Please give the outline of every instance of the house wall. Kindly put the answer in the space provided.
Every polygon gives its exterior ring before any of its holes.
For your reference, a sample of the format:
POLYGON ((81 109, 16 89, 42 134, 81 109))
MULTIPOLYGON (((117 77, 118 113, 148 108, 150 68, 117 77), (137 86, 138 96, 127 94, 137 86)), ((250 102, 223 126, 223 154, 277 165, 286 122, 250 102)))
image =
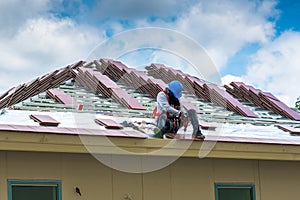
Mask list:
POLYGON ((62 183, 62 192, 63 200, 74 200, 78 199, 91 200, 97 200, 101 199, 110 200, 119 200, 123 199, 140 200, 149 200, 158 199, 169 200, 195 199, 215 200, 214 183, 250 183, 255 184, 256 194, 256 200, 268 200, 297 199, 300 195, 299 184, 300 186, 300 162, 282 161, 268 161, 228 159, 215 159, 181 158, 165 168, 152 172, 142 174, 140 173, 129 173, 121 172, 106 166, 89 154, 55 153, 23 152, 5 151, 0 151, 0 200, 7 200, 7 180, 17 179, 18 180, 60 180, 62 183), (74 187, 79 187, 83 196, 76 195, 74 187))

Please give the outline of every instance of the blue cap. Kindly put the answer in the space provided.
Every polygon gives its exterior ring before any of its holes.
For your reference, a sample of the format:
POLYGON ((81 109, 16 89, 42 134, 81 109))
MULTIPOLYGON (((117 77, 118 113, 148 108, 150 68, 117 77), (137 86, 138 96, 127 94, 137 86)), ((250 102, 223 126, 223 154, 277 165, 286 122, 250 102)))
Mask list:
POLYGON ((172 93, 174 94, 175 98, 180 98, 182 95, 182 85, 179 81, 175 80, 171 82, 168 84, 168 86, 169 88, 172 93))

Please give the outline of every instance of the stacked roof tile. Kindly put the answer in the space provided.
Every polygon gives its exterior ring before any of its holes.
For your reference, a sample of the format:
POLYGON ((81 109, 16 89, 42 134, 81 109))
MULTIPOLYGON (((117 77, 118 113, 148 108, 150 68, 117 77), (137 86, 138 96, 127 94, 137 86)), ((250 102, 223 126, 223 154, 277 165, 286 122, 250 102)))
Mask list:
MULTIPOLYGON (((167 87, 167 84, 160 79, 154 78, 149 76, 145 73, 137 70, 133 68, 130 68, 118 61, 111 60, 105 59, 100 59, 100 61, 95 61, 96 67, 99 71, 116 81, 121 81, 139 91, 148 94, 153 97, 156 97, 158 93, 167 87)), ((181 103, 185 109, 194 109, 197 113, 201 113, 198 107, 182 96, 181 103)))
POLYGON ((190 86, 192 86, 185 78, 187 75, 182 72, 182 71, 169 68, 162 64, 158 64, 154 63, 156 64, 151 64, 150 66, 146 66, 146 71, 147 69, 148 74, 158 79, 162 80, 166 83, 168 83, 172 81, 172 80, 176 80, 180 81, 183 85, 184 89, 189 92, 194 94, 194 89, 190 86))
POLYGON ((64 92, 65 91, 54 89, 50 89, 46 91, 47 95, 53 99, 63 104, 68 105, 76 105, 78 104, 74 98, 64 92))
POLYGON ((30 117, 32 119, 40 124, 40 125, 45 126, 57 126, 61 123, 55 120, 55 119, 48 115, 47 115, 31 114, 30 117))
POLYGON ((282 130, 290 132, 292 134, 300 134, 300 129, 299 128, 289 127, 291 126, 278 125, 278 128, 282 130))
POLYGON ((245 84, 241 82, 231 82, 230 85, 231 86, 227 85, 225 87, 227 91, 237 98, 239 98, 252 103, 262 108, 264 108, 272 111, 287 118, 294 120, 300 120, 300 114, 294 110, 290 108, 285 104, 275 97, 275 96, 268 92, 264 92, 251 86, 245 84))
POLYGON ((214 84, 209 83, 196 77, 191 76, 182 72, 182 71, 169 68, 161 64, 152 64, 146 67, 149 74, 157 78, 161 79, 165 82, 176 79, 182 82, 184 89, 204 99, 204 100, 212 102, 229 109, 238 113, 244 116, 249 117, 257 118, 258 117, 255 113, 235 99, 229 94, 224 90, 214 84))
MULTIPOLYGON (((258 111, 253 112, 243 101, 243 105, 239 100, 247 101, 255 105, 272 111, 287 118, 294 120, 300 120, 299 113, 288 107, 271 94, 257 89, 244 83, 234 82, 229 85, 225 86, 226 90, 222 87, 212 84, 201 79, 184 73, 182 71, 169 68, 161 64, 152 64, 146 67, 146 72, 128 67, 121 62, 109 59, 100 59, 85 65, 83 61, 78 62, 47 74, 28 83, 14 87, 0 96, 0 108, 9 107, 20 102, 31 105, 29 101, 23 101, 34 96, 34 99, 39 99, 39 103, 32 105, 45 106, 55 106, 61 110, 65 108, 68 112, 73 108, 67 105, 76 105, 88 100, 92 103, 96 103, 101 104, 102 111, 106 111, 110 109, 121 110, 120 104, 129 109, 136 110, 140 116, 144 116, 148 113, 149 109, 145 110, 148 105, 153 107, 157 93, 167 87, 167 83, 175 79, 181 81, 185 90, 184 95, 181 99, 181 102, 186 109, 194 108, 199 113, 204 110, 202 102, 207 101, 218 105, 247 117, 258 118, 258 111), (69 88, 62 88, 58 87, 70 79, 72 79, 86 92, 82 93, 79 89, 75 92, 74 88, 78 89, 77 84, 69 88), (46 91, 47 95, 56 101, 50 102, 49 98, 35 96, 35 95, 46 91), (90 98, 88 94, 91 90, 96 94, 100 94, 98 100, 94 101, 95 96, 90 98), (199 104, 198 99, 192 103, 190 100, 194 95, 199 97, 204 100, 199 104), (110 107, 105 108, 104 102, 108 100, 107 98, 113 99, 110 107), (141 101, 145 97, 147 102, 152 101, 149 104, 141 101), (84 98, 78 99, 76 98, 83 94, 84 98), (143 94, 143 96, 139 95, 137 99, 135 94, 143 94), (189 95, 190 99, 184 98, 189 95), (82 88, 88 88, 88 91, 82 88), (202 109, 200 112, 199 105, 202 109), (58 102, 62 103, 59 106, 58 102), (69 92, 61 91, 65 90, 69 92)), ((227 116, 232 113, 228 111, 227 116)), ((206 111, 204 114, 211 113, 206 111)), ((276 119, 280 116, 276 115, 276 119)))
POLYGON ((110 129, 122 129, 123 127, 122 125, 111 119, 104 119, 96 118, 95 121, 97 123, 104 126, 105 128, 110 129))
POLYGON ((109 77, 113 80, 122 82, 129 86, 130 86, 139 91, 148 94, 153 97, 156 97, 157 93, 161 91, 167 86, 163 81, 159 80, 157 80, 152 77, 147 76, 144 72, 139 71, 133 68, 130 68, 118 61, 102 59, 99 60, 101 61, 95 61, 96 67, 100 72, 109 77))
POLYGON ((101 74, 101 73, 90 68, 85 68, 81 67, 77 69, 79 70, 73 70, 77 77, 74 79, 82 85, 90 89, 96 93, 99 93, 104 95, 104 96, 113 98, 115 100, 128 108, 138 110, 145 110, 144 106, 140 103, 134 98, 129 95, 126 91, 121 88, 113 81, 108 77, 105 75, 101 74))
POLYGON ((83 65, 83 61, 80 61, 73 64, 52 72, 41 77, 35 79, 30 82, 14 87, 9 90, 1 95, 0 96, 0 109, 2 108, 11 106, 16 104, 29 98, 47 90, 51 88, 54 88, 73 77, 72 76, 71 70, 75 69, 82 65, 83 65))

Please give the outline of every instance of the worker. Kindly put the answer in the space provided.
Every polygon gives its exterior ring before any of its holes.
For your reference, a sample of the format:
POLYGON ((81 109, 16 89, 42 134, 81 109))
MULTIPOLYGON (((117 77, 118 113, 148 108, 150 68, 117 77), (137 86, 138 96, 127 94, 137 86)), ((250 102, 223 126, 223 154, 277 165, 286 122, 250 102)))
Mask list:
POLYGON ((154 131, 157 136, 163 138, 164 133, 172 133, 176 134, 178 130, 182 127, 186 128, 188 124, 188 118, 191 122, 193 127, 193 136, 199 139, 204 139, 205 137, 201 132, 199 125, 199 121, 198 120, 196 111, 194 109, 190 109, 185 112, 181 106, 179 99, 182 95, 182 89, 183 89, 182 85, 179 81, 175 80, 169 83, 167 88, 157 94, 157 104, 156 108, 153 113, 156 118, 157 122, 157 128, 154 129, 154 131))

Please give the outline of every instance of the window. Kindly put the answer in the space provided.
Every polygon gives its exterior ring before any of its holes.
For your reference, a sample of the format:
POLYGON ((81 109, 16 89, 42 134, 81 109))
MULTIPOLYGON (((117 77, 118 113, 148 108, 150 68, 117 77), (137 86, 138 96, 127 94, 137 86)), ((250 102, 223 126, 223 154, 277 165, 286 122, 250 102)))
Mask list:
POLYGON ((59 181, 34 181, 14 180, 8 180, 8 200, 41 200, 39 199, 47 200, 62 200, 61 189, 61 182, 59 181))
POLYGON ((255 188, 254 184, 215 184, 215 192, 216 200, 255 200, 255 188))

